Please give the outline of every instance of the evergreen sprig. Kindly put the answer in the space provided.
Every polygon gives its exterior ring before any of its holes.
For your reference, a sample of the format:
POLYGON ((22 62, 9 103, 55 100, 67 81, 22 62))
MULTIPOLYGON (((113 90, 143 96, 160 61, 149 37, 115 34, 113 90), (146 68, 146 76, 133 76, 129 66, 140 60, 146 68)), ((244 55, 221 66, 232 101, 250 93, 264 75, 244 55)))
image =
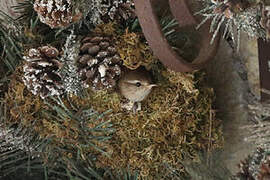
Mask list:
POLYGON ((61 68, 60 72, 63 78, 63 83, 65 91, 69 94, 81 95, 83 89, 82 85, 82 81, 79 75, 77 65, 76 65, 80 50, 80 43, 81 42, 77 41, 77 37, 78 36, 74 35, 74 31, 71 31, 70 35, 67 37, 65 45, 63 49, 64 53, 64 54, 60 60, 64 63, 63 68, 61 68))
POLYGON ((204 8, 194 14, 196 15, 200 15, 204 18, 197 27, 198 29, 209 20, 211 21, 210 29, 210 33, 213 33, 212 38, 210 43, 212 44, 220 31, 222 29, 222 37, 227 39, 228 38, 232 39, 233 43, 237 45, 237 51, 239 51, 240 39, 241 32, 247 33, 249 37, 261 38, 265 39, 266 37, 265 29, 260 25, 261 12, 260 7, 258 2, 250 1, 237 1, 227 0, 221 1, 203 0, 204 4, 204 8))
POLYGON ((104 142, 110 139, 110 134, 114 132, 112 125, 109 121, 98 123, 93 128, 89 128, 86 126, 87 122, 92 121, 97 121, 101 119, 107 112, 100 114, 91 109, 86 107, 82 108, 78 107, 70 101, 68 101, 69 105, 68 107, 60 97, 55 98, 53 97, 48 101, 46 103, 54 113, 47 111, 43 111, 47 116, 51 117, 51 121, 55 121, 55 123, 60 123, 70 119, 77 121, 77 127, 76 127, 79 131, 76 144, 68 144, 68 140, 63 139, 63 143, 67 143, 63 146, 56 146, 48 147, 46 154, 50 155, 49 159, 53 161, 57 159, 55 168, 47 168, 48 174, 55 174, 59 176, 65 176, 71 179, 80 179, 85 180, 93 178, 102 179, 102 177, 97 171, 95 167, 95 154, 90 153, 85 149, 92 149, 97 152, 106 154, 106 152, 103 148, 98 146, 95 142, 104 142), (72 157, 56 156, 64 153, 68 153, 72 154, 72 157))
POLYGON ((0 149, 0 164, 1 176, 4 177, 23 169, 27 169, 29 174, 31 169, 32 170, 44 173, 45 179, 57 178, 64 179, 74 179, 74 178, 83 180, 90 179, 102 179, 102 173, 98 172, 95 166, 95 155, 94 151, 106 154, 106 152, 103 148, 98 146, 96 142, 102 143, 110 139, 110 135, 114 132, 112 125, 109 121, 98 123, 95 127, 89 128, 86 125, 88 121, 97 121, 103 117, 107 112, 100 114, 89 108, 80 108, 68 101, 69 105, 68 107, 60 97, 55 98, 53 97, 48 99, 45 104, 51 108, 48 110, 43 110, 43 114, 48 117, 50 117, 50 120, 59 125, 68 119, 72 119, 76 121, 76 127, 79 131, 76 144, 70 144, 68 140, 64 138, 62 142, 66 145, 56 144, 53 139, 55 137, 40 138, 38 133, 31 129, 37 125, 34 124, 30 127, 21 127, 21 123, 14 124, 8 127, 5 127, 8 120, 7 113, 8 109, 4 107, 4 103, 2 103, 1 114, 0 132, 8 132, 4 134, 1 134, 0 149), (94 149, 93 154, 88 152, 89 149, 94 149), (62 154, 72 154, 72 157, 67 156, 67 157, 62 154))
POLYGON ((36 15, 37 16, 33 8, 34 0, 24 0, 26 1, 18 2, 17 5, 12 7, 13 11, 20 16, 16 18, 16 19, 21 22, 29 22, 32 20, 30 19, 35 19, 36 15))

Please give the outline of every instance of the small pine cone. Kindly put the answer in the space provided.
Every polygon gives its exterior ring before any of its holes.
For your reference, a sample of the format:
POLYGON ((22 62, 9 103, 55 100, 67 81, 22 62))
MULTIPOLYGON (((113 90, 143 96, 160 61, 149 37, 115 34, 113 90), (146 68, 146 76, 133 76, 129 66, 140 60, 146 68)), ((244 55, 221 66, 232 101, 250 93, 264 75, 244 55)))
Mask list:
POLYGON ((57 60, 57 56, 60 54, 56 48, 48 46, 44 46, 36 49, 30 49, 28 53, 24 58, 26 62, 23 67, 24 74, 23 81, 27 88, 35 95, 39 95, 43 99, 48 96, 59 95, 63 93, 63 88, 61 82, 61 77, 57 71, 61 68, 62 64, 57 60))
POLYGON ((121 73, 121 66, 122 62, 120 57, 117 53, 117 51, 110 39, 112 38, 101 35, 95 36, 88 36, 82 40, 82 44, 80 48, 80 56, 78 60, 78 64, 79 72, 86 87, 91 86, 94 90, 98 90, 107 89, 114 87, 121 73))
POLYGON ((107 23, 110 21, 116 21, 119 23, 123 23, 127 21, 129 19, 133 19, 136 17, 135 12, 133 6, 134 6, 132 2, 129 0, 103 0, 102 5, 101 18, 103 21, 103 22, 107 23))
POLYGON ((40 21, 48 25, 52 28, 65 27, 69 25, 74 22, 78 21, 82 16, 82 13, 77 10, 72 9, 72 1, 70 0, 35 0, 34 5, 34 9, 38 14, 40 21))
POLYGON ((265 29, 267 38, 269 39, 270 37, 270 6, 264 6, 262 9, 262 17, 260 22, 261 26, 265 29))

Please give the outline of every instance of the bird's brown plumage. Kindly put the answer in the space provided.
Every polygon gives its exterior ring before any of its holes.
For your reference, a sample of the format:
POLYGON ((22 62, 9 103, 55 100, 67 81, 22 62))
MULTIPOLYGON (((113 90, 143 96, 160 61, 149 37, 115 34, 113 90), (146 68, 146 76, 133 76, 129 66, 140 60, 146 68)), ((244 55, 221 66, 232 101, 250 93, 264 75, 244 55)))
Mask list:
POLYGON ((155 85, 152 83, 151 74, 143 68, 138 68, 140 69, 132 70, 133 71, 130 70, 125 73, 119 81, 119 84, 118 84, 120 92, 124 97, 133 102, 138 102, 142 101, 148 96, 151 91, 151 90, 155 85))

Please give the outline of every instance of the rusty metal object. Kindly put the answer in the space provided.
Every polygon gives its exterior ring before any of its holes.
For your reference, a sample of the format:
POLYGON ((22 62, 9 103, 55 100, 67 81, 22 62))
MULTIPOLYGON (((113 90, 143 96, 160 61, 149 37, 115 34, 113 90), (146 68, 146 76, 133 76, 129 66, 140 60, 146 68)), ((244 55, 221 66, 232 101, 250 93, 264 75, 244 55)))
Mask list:
MULTIPOLYGON (((203 26, 200 30, 201 35, 202 39, 200 46, 201 48, 199 54, 191 64, 177 54, 172 48, 163 34, 160 26, 159 21, 155 13, 155 10, 153 5, 155 0, 134 0, 137 15, 139 19, 144 34, 148 42, 154 53, 154 55, 158 57, 162 63, 172 70, 179 72, 188 72, 202 68, 209 60, 211 60, 216 53, 219 40, 219 35, 216 39, 212 45, 210 45, 210 41, 212 36, 209 32, 209 26, 203 26)), ((187 26, 196 25, 196 21, 187 6, 184 0, 169 0, 170 5, 172 13, 179 22, 182 27, 187 26)))
MULTIPOLYGON (((266 90, 270 92, 270 42, 268 42, 262 39, 258 39, 258 45, 259 63, 260 81, 260 85, 262 90, 266 90)), ((268 100, 269 102, 270 98, 270 94, 267 93, 263 91, 261 93, 261 101, 263 102, 268 100)))
POLYGON ((189 9, 187 5, 184 0, 169 0, 169 3, 171 11, 174 16, 178 21, 180 27, 183 27, 192 25, 196 25, 197 23, 193 15, 191 14, 189 9))

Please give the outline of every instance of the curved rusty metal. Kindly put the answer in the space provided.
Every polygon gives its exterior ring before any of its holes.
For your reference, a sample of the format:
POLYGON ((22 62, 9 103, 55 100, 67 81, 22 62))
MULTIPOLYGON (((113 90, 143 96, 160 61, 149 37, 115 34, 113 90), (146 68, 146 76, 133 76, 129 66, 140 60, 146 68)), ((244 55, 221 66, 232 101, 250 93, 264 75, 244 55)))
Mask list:
POLYGON ((175 18, 176 20, 177 18, 180 27, 182 27, 196 25, 197 23, 193 15, 191 14, 189 9, 185 1, 186 0, 169 0, 169 3, 171 11, 175 18))
MULTIPOLYGON (((175 52, 169 44, 167 40, 164 36, 161 29, 159 22, 154 9, 153 4, 155 0, 134 0, 137 15, 139 19, 144 35, 153 51, 155 56, 156 56, 160 59, 162 63, 172 70, 180 72, 189 72, 198 69, 202 68, 215 54, 217 50, 217 46, 220 38, 217 38, 212 45, 210 45, 211 35, 208 31, 209 26, 203 26, 200 30, 201 36, 203 36, 201 43, 201 47, 199 54, 193 62, 189 63, 175 52)), ((175 17, 179 22, 182 28, 184 26, 195 25, 196 21, 190 12, 184 0, 169 0, 170 5, 172 12, 175 17)))

